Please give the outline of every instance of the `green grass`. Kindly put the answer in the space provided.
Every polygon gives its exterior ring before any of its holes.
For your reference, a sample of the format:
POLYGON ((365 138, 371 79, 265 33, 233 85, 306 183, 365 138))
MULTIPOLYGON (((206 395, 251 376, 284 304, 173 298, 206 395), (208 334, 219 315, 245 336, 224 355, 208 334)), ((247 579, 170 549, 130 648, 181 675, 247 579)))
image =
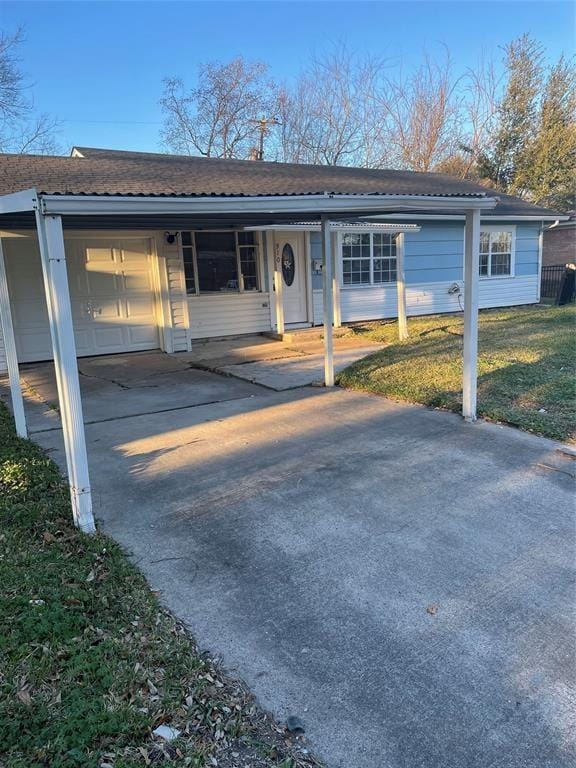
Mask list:
MULTIPOLYGON (((484 310, 480 314, 478 381, 478 416, 514 425, 528 431, 559 440, 572 441, 576 438, 576 357, 575 332, 576 310, 575 306, 557 307, 532 306, 501 310, 484 310)), ((388 397, 457 411, 461 410, 463 323, 461 314, 408 319, 410 339, 398 343, 396 322, 372 323, 354 327, 356 334, 387 344, 386 348, 350 366, 339 376, 339 383, 346 387, 377 393, 388 397)))
POLYGON ((0 404, 0 764, 4 768, 131 768, 148 765, 175 766, 234 766, 305 766, 318 764, 284 736, 282 729, 257 707, 242 685, 226 677, 208 658, 199 654, 185 628, 163 609, 139 572, 127 559, 120 547, 104 535, 85 536, 72 526, 68 491, 55 465, 35 444, 16 437, 6 409, 0 404), (171 724, 183 733, 177 740, 167 745, 152 736, 151 730, 161 723, 171 724))

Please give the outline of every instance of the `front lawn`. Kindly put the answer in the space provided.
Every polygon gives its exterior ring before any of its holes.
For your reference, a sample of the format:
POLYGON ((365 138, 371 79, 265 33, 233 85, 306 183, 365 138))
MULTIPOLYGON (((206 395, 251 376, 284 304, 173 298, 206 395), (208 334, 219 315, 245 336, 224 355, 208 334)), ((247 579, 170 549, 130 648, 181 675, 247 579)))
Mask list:
MULTIPOLYGON (((485 310, 480 313, 478 382, 478 416, 511 424, 526 430, 555 439, 572 441, 576 439, 576 355, 575 332, 576 310, 575 306, 555 307, 532 306, 507 309, 485 310)), ((404 342, 397 341, 397 322, 366 323, 353 329, 360 336, 389 344, 386 348, 352 365, 339 376, 339 383, 344 386, 372 392, 392 398, 460 411, 462 403, 462 369, 463 317, 459 314, 408 319, 410 338, 404 342)))
POLYGON ((53 462, 34 444, 16 437, 6 409, 0 404, 0 765, 4 768, 115 768, 201 766, 228 768, 291 768, 318 764, 256 705, 241 683, 228 679, 210 659, 199 654, 185 628, 166 611, 118 545, 104 535, 85 536, 72 526, 68 490, 53 462), (177 739, 165 742, 151 732, 162 724, 179 730, 177 739))

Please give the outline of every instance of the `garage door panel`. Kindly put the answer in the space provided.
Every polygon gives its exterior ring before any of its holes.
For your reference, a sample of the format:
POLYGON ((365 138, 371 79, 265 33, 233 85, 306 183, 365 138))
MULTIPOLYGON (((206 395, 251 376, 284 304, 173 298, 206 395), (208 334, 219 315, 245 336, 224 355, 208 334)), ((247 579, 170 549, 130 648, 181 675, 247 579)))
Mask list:
POLYGON ((143 326, 129 326, 127 329, 130 345, 139 346, 145 345, 145 349, 150 347, 148 345, 152 344, 157 337, 156 329, 149 326, 143 326))
POLYGON ((77 353, 80 357, 91 353, 92 345, 91 334, 85 329, 80 329, 76 327, 74 333, 77 353))
MULTIPOLYGON (((158 332, 155 314, 154 287, 149 243, 143 239, 131 241, 98 239, 87 240, 73 239, 66 242, 66 254, 75 336, 78 355, 83 356, 158 348, 158 332)), ((28 238, 6 242, 9 289, 13 300, 15 329, 19 356, 23 362, 52 359, 52 351, 45 300, 42 270, 37 246, 28 238)))
POLYGON ((94 316, 94 324, 99 325, 102 323, 115 323, 122 326, 125 314, 123 307, 124 303, 123 299, 108 298, 104 299, 100 298, 92 298, 91 303, 94 316))
POLYGON ((114 295, 122 292, 123 284, 121 277, 115 273, 97 272, 87 272, 86 275, 87 286, 88 288, 87 292, 89 296, 93 297, 114 295))
POLYGON ((111 325, 101 325, 93 329, 94 345, 100 354, 122 350, 125 348, 124 327, 111 325))
POLYGON ((20 301, 27 299, 44 300, 44 291, 43 276, 39 253, 36 244, 27 238, 8 240, 3 241, 6 259, 9 289, 14 304, 14 296, 20 301))
POLYGON ((149 295, 153 289, 151 272, 140 270, 141 271, 132 270, 130 271, 125 271, 122 276, 122 279, 125 292, 130 293, 134 293, 141 292, 149 295))
POLYGON ((153 302, 150 298, 145 296, 141 297, 132 297, 126 300, 126 316, 131 322, 136 318, 140 320, 144 319, 149 322, 149 319, 154 307, 153 302))
POLYGON ((85 256, 87 264, 91 265, 95 264, 99 264, 103 266, 110 265, 114 266, 116 264, 115 249, 110 246, 93 246, 85 248, 85 256))
POLYGON ((71 299, 72 317, 75 328, 91 320, 91 316, 88 307, 88 301, 83 298, 72 298, 71 299))
POLYGON ((120 245, 118 257, 121 263, 126 265, 135 264, 141 267, 144 255, 147 261, 150 259, 148 243, 145 241, 138 241, 137 243, 120 245))
POLYGON ((12 302, 12 311, 13 321, 15 325, 24 328, 30 327, 32 329, 36 326, 40 329, 48 327, 48 317, 45 303, 42 303, 36 299, 25 299, 21 300, 18 296, 18 300, 12 302))
POLYGON ((49 330, 37 330, 32 332, 28 331, 19 334, 17 341, 18 353, 19 359, 23 361, 38 361, 52 359, 52 354, 51 339, 49 330))

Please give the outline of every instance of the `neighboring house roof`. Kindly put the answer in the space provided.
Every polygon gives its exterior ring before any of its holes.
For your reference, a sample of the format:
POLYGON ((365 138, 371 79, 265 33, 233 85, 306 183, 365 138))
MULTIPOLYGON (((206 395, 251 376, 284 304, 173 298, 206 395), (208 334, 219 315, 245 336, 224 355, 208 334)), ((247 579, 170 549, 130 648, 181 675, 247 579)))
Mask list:
POLYGON ((471 182, 441 174, 382 169, 374 169, 221 159, 75 147, 71 156, 0 155, 0 196, 35 187, 40 193, 76 195, 199 196, 238 196, 347 195, 406 195, 478 198, 494 194, 501 200, 490 215, 515 216, 560 215, 471 182))

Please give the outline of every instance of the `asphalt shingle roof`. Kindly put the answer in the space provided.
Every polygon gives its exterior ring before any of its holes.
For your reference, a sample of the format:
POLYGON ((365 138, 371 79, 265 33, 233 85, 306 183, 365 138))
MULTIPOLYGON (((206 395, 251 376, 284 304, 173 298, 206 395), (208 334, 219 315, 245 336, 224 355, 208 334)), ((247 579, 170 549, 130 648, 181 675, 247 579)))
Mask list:
POLYGON ((75 152, 83 155, 67 157, 20 155, 0 155, 0 196, 33 187, 46 194, 172 196, 256 196, 334 194, 385 194, 447 196, 463 196, 498 195, 502 200, 492 214, 513 215, 536 215, 540 212, 549 216, 551 212, 470 182, 441 174, 381 169, 369 169, 206 158, 76 147, 75 152))

